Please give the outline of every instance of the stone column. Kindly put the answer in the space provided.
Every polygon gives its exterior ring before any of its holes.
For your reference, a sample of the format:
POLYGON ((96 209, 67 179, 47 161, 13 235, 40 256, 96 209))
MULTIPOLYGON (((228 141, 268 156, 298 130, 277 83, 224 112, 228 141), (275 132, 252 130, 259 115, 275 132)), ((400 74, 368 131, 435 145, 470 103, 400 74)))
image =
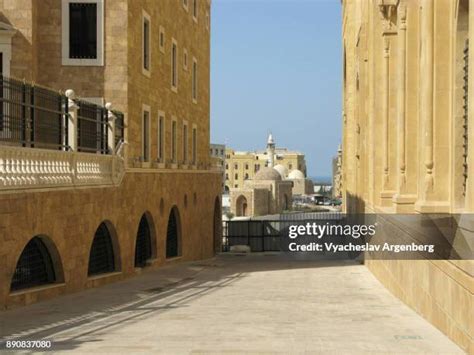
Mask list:
POLYGON ((69 115, 68 120, 68 139, 67 144, 72 151, 77 151, 77 117, 79 108, 75 101, 75 93, 72 89, 68 89, 65 94, 68 99, 68 111, 69 115))
POLYGON ((404 191, 406 183, 406 152, 405 148, 406 140, 406 63, 406 43, 407 27, 406 23, 407 13, 405 4, 400 4, 398 11, 399 25, 398 30, 398 76, 399 80, 398 91, 398 106, 397 110, 398 114, 397 120, 398 126, 398 163, 399 167, 398 178, 398 192, 400 193, 404 191))
POLYGON ((383 36, 384 46, 383 73, 384 82, 383 83, 383 135, 384 139, 383 154, 383 189, 384 191, 388 190, 389 176, 389 123, 388 125, 389 117, 389 94, 390 90, 389 86, 390 66, 390 42, 388 36, 383 36))
POLYGON ((393 187, 393 182, 390 178, 391 173, 390 158, 392 150, 390 144, 390 111, 389 107, 391 94, 390 90, 391 74, 390 69, 392 45, 391 38, 397 34, 397 30, 395 22, 395 16, 399 0, 378 0, 378 6, 383 28, 382 32, 383 44, 383 103, 382 107, 383 117, 383 149, 383 167, 382 190, 380 194, 381 207, 392 207, 392 198, 394 194, 393 187))
POLYGON ((423 78, 421 85, 421 117, 423 128, 424 166, 425 167, 424 188, 422 194, 425 198, 428 193, 432 191, 434 182, 433 171, 434 164, 433 157, 433 83, 434 79, 433 64, 433 45, 434 23, 434 5, 432 0, 424 0, 423 4, 421 22, 421 32, 422 48, 420 77, 423 78))
POLYGON ((420 158, 422 175, 420 176, 419 191, 419 199, 416 203, 415 208, 418 212, 430 212, 429 201, 430 195, 433 191, 434 181, 433 170, 434 166, 433 147, 433 143, 434 85, 434 64, 433 66, 434 46, 434 2, 431 0, 423 0, 422 4, 420 24, 421 26, 421 48, 422 48, 420 60, 420 97, 420 117, 422 144, 422 155, 420 158))
POLYGON ((115 153, 115 121, 116 117, 112 111, 112 105, 109 101, 105 106, 107 110, 108 120, 107 138, 109 154, 114 155, 115 153))

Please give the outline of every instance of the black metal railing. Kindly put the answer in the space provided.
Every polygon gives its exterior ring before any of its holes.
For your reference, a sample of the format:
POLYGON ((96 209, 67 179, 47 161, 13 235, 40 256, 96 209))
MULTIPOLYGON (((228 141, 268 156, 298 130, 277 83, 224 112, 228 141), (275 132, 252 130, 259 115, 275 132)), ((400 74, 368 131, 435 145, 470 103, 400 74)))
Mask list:
POLYGON ((119 143, 124 141, 125 124, 124 119, 124 115, 122 112, 116 111, 112 111, 115 117, 115 136, 114 143, 116 148, 119 144, 119 143))
POLYGON ((249 246, 252 252, 281 251, 285 248, 285 241, 288 234, 288 230, 291 225, 303 225, 309 222, 317 221, 321 223, 329 222, 332 223, 340 223, 344 215, 337 212, 332 213, 320 212, 314 212, 310 213, 292 213, 269 216, 266 220, 264 216, 257 219, 247 220, 232 220, 223 222, 223 229, 222 252, 228 252, 232 246, 243 245, 249 246))
MULTIPOLYGON (((69 99, 61 93, 11 78, 0 76, 0 144, 16 145, 25 147, 64 150, 70 150, 69 115, 69 99)), ((108 144, 109 124, 109 112, 105 107, 84 101, 75 100, 79 108, 77 114, 77 150, 82 152, 106 154, 113 154, 108 144)), ((124 116, 122 112, 112 111, 116 117, 114 138, 115 146, 124 139, 124 116)))
POLYGON ((25 83, 15 79, 0 76, 0 142, 6 142, 27 147, 67 150, 67 138, 68 132, 67 117, 68 111, 67 98, 60 93, 37 86, 25 83))
POLYGON ((85 101, 80 101, 77 119, 78 128, 77 133, 77 143, 78 151, 85 152, 91 152, 105 154, 109 153, 107 136, 108 132, 108 113, 105 108, 85 101))

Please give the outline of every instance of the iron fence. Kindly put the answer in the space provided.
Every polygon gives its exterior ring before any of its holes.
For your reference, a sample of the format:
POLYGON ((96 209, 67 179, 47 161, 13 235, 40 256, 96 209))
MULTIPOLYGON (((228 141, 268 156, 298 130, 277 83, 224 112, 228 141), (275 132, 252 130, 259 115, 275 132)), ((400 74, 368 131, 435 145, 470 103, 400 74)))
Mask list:
MULTIPOLYGON (((70 150, 69 139, 69 102, 66 96, 58 92, 11 78, 0 76, 0 143, 26 147, 65 150, 70 150)), ((108 110, 104 107, 87 102, 78 100, 77 125, 77 145, 78 151, 92 153, 111 154, 108 143, 108 110)), ((117 117, 114 139, 116 145, 124 139, 124 114, 114 110, 113 114, 117 117)))
POLYGON ((114 141, 115 145, 116 148, 119 144, 119 143, 124 141, 124 134, 125 128, 124 115, 122 112, 116 111, 112 111, 115 117, 115 137, 114 141))
POLYGON ((85 101, 79 101, 78 105, 79 105, 77 120, 78 127, 77 136, 77 143, 78 151, 85 152, 91 152, 105 154, 109 154, 107 137, 108 127, 108 113, 105 108, 85 101))
POLYGON ((249 246, 252 252, 281 251, 285 246, 284 244, 290 225, 297 224, 306 224, 307 222, 322 221, 329 221, 337 223, 343 218, 343 214, 338 212, 331 213, 323 212, 312 212, 308 213, 296 213, 268 216, 273 218, 260 217, 261 219, 225 221, 223 223, 223 237, 222 252, 228 252, 232 246, 241 245, 249 246))
POLYGON ((10 78, 0 76, 0 141, 15 145, 15 144, 27 147, 36 147, 41 148, 67 150, 67 138, 68 132, 67 117, 68 111, 67 98, 59 93, 40 87, 32 85, 10 78))

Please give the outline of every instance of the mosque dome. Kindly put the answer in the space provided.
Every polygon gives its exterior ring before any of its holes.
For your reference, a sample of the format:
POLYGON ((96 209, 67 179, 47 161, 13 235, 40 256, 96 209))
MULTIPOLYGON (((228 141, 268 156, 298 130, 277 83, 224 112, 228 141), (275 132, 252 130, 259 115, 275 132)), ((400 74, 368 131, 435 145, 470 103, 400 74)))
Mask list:
POLYGON ((255 175, 254 180, 267 180, 280 181, 283 179, 282 178, 279 172, 273 168, 267 167, 266 167, 262 169, 255 175))
POLYGON ((277 170, 280 175, 282 179, 285 179, 288 173, 288 171, 286 167, 280 164, 276 164, 278 165, 274 166, 274 169, 277 170))
POLYGON ((292 170, 288 176, 288 178, 292 180, 301 179, 305 179, 305 175, 300 170, 296 169, 294 170, 292 170))

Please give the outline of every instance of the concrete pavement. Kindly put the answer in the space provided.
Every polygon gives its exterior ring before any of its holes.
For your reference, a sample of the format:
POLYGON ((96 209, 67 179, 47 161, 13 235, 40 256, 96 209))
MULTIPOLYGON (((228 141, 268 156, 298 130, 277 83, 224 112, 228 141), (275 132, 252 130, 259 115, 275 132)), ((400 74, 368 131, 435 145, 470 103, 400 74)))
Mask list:
POLYGON ((352 354, 373 353, 464 353, 452 341, 393 296, 376 280, 364 266, 350 262, 293 261, 282 255, 258 254, 239 256, 229 254, 219 256, 212 260, 176 265, 150 271, 132 279, 14 310, 0 313, 0 337, 2 341, 20 339, 34 340, 47 339, 52 341, 52 350, 58 353, 74 351, 78 353, 161 353, 165 354, 194 353, 348 353, 352 354))

